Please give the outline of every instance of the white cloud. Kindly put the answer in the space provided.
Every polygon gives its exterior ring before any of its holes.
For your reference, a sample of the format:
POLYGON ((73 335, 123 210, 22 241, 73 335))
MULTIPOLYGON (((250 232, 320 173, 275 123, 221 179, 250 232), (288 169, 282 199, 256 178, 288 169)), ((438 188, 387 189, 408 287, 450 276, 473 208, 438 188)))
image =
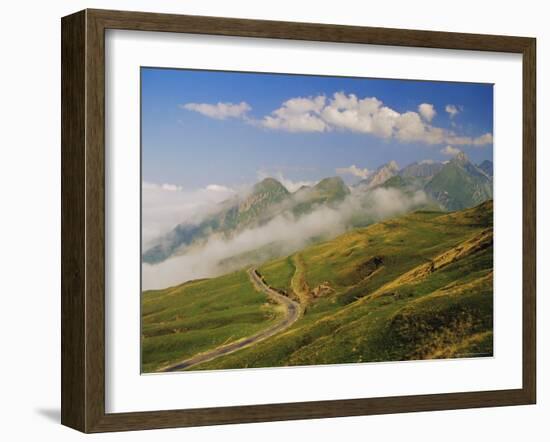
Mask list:
POLYGON ((370 171, 366 168, 362 169, 353 164, 353 165, 343 168, 336 168, 336 173, 341 174, 347 174, 362 178, 363 179, 367 178, 367 177, 370 173, 370 171))
POLYGON ((223 120, 227 118, 244 118, 247 112, 251 110, 251 107, 245 101, 238 104, 218 102, 217 104, 197 103, 187 103, 179 107, 187 110, 197 112, 203 115, 211 118, 223 120))
POLYGON ((453 156, 453 157, 457 155, 461 152, 461 150, 452 146, 448 145, 446 147, 440 150, 441 153, 445 155, 453 156))
POLYGON ((400 140, 406 142, 423 142, 429 144, 439 144, 444 143, 448 133, 443 129, 432 126, 423 121, 418 113, 410 111, 402 114, 397 118, 395 126, 395 137, 400 140))
POLYGON ((172 192, 180 191, 184 189, 181 186, 173 184, 166 183, 162 184, 158 184, 149 182, 143 182, 142 185, 143 189, 149 189, 147 190, 155 189, 167 191, 172 192))
POLYGON ((445 111, 449 114, 451 118, 455 117, 460 111, 460 109, 458 106, 450 104, 447 104, 445 108, 445 111))
MULTIPOLYGON (((492 134, 488 133, 478 137, 460 136, 453 131, 433 126, 431 122, 437 113, 433 105, 428 103, 423 103, 418 106, 418 111, 408 111, 400 113, 392 109, 375 97, 358 98, 355 94, 347 94, 343 92, 336 92, 331 98, 321 95, 310 97, 298 97, 287 100, 277 109, 259 120, 246 116, 252 108, 244 101, 238 104, 220 102, 216 104, 198 103, 187 103, 179 107, 216 119, 241 118, 254 125, 274 130, 281 130, 289 132, 323 132, 338 130, 369 134, 385 139, 393 138, 405 142, 418 142, 428 144, 448 144, 481 146, 493 143, 492 134)), ((462 110, 460 106, 448 104, 444 109, 452 118, 462 110)))
POLYGON ((493 143, 493 137, 491 133, 486 133, 482 135, 477 137, 460 136, 450 135, 446 138, 446 142, 450 144, 461 145, 486 146, 493 143))
POLYGON ((334 94, 328 105, 323 109, 322 116, 329 125, 335 129, 344 130, 360 133, 368 133, 383 138, 391 138, 396 119, 399 117, 399 113, 383 105, 383 102, 374 97, 366 97, 362 99, 358 99, 354 94, 347 95, 341 92, 334 94))
POLYGON ((234 190, 226 186, 215 184, 211 184, 207 186, 206 185, 206 190, 214 192, 219 192, 232 193, 236 192, 234 190))
MULTIPOLYGON (((325 132, 333 130, 348 131, 358 133, 370 134, 385 139, 394 138, 404 142, 417 142, 429 144, 486 145, 493 141, 490 133, 477 138, 460 136, 452 131, 429 124, 436 114, 434 106, 424 102, 418 107, 418 111, 409 111, 400 113, 383 104, 383 102, 375 97, 367 97, 360 99, 356 95, 337 92, 330 99, 324 96, 292 98, 284 102, 282 106, 260 120, 250 120, 253 124, 276 130, 282 130, 290 132, 325 132)), ((459 112, 459 108, 449 104, 446 109, 449 113, 451 108, 455 112, 459 112)))
POLYGON ((326 123, 321 119, 319 115, 325 104, 325 96, 318 96, 314 98, 304 98, 300 97, 291 99, 284 102, 281 107, 272 112, 272 114, 264 117, 260 122, 262 126, 272 129, 279 129, 291 132, 323 132, 329 129, 326 123))
POLYGON ((353 217, 358 213, 367 214, 374 220, 384 219, 406 212, 427 202, 427 197, 423 191, 418 191, 411 195, 405 193, 397 189, 385 189, 379 188, 367 194, 351 194, 336 207, 321 206, 313 212, 297 218, 290 213, 284 213, 275 217, 265 224, 238 232, 235 236, 229 238, 216 235, 211 236, 205 244, 200 247, 191 247, 157 265, 142 264, 142 275, 143 289, 162 288, 181 283, 188 280, 219 275, 241 268, 242 264, 237 260, 229 259, 240 254, 252 251, 256 251, 269 244, 280 244, 282 257, 304 247, 311 238, 322 236, 332 238, 343 232, 348 228, 353 217))
POLYGON ((420 114, 426 121, 431 122, 434 117, 435 117, 436 113, 434 106, 432 104, 424 103, 423 103, 418 106, 418 110, 420 114))
POLYGON ((200 189, 186 191, 180 186, 172 184, 159 184, 148 182, 142 182, 142 237, 144 249, 150 246, 160 237, 178 224, 184 222, 200 220, 204 216, 218 209, 217 204, 233 196, 235 192, 227 187, 215 185, 210 185, 200 189))
POLYGON ((472 144, 477 146, 481 146, 491 144, 493 143, 493 135, 490 133, 486 133, 476 138, 474 138, 472 144))
POLYGON ((179 186, 171 184, 165 184, 167 183, 163 184, 162 184, 161 188, 164 190, 169 191, 180 191, 182 190, 181 186, 179 186))

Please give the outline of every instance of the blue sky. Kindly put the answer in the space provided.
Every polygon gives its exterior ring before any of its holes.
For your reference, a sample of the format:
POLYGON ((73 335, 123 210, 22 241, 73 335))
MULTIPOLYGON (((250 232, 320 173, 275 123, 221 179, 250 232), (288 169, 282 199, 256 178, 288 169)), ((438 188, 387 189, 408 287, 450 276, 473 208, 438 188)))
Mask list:
POLYGON ((151 183, 171 183, 186 189, 198 189, 213 184, 235 187, 250 185, 265 175, 280 176, 296 181, 315 181, 328 176, 340 175, 349 182, 357 181, 382 164, 394 159, 401 166, 424 160, 448 160, 457 149, 463 150, 476 163, 493 157, 493 85, 440 82, 225 72, 142 68, 142 163, 143 181, 151 183))

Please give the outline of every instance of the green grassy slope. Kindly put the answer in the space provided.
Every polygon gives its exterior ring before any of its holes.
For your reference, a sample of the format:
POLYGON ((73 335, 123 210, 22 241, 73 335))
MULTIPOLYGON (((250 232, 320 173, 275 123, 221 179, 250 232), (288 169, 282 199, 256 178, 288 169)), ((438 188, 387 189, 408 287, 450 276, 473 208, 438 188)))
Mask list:
POLYGON ((346 196, 351 192, 340 177, 330 177, 322 180, 313 187, 303 187, 293 194, 292 213, 296 216, 300 216, 311 212, 316 207, 320 205, 327 205, 332 206, 336 203, 343 201, 346 196))
POLYGON ((268 274, 269 276, 269 285, 281 291, 289 292, 291 287, 291 279, 295 272, 295 266, 291 257, 283 257, 285 258, 278 259, 265 264, 257 269, 261 275, 268 274))
POLYGON ((464 155, 452 160, 443 167, 440 172, 433 177, 425 186, 425 190, 428 195, 440 203, 449 210, 458 210, 467 207, 471 207, 491 198, 493 193, 492 184, 492 180, 484 173, 467 160, 464 155))
POLYGON ((268 327, 282 316, 283 312, 280 307, 269 302, 265 295, 256 291, 252 285, 245 271, 239 271, 213 279, 193 281, 174 287, 162 290, 147 291, 142 294, 142 372, 151 372, 170 364, 223 344, 248 336, 268 327))
MULTIPOLYGON (((305 315, 284 333, 230 355, 197 366, 192 369, 236 368, 359 362, 492 355, 493 296, 492 289, 493 249, 492 244, 492 200, 474 208, 449 214, 438 212, 419 212, 349 232, 331 241, 310 247, 300 252, 299 257, 310 297, 300 297, 305 315)), ((270 285, 292 291, 293 266, 296 260, 296 255, 263 265, 259 270, 270 285)))

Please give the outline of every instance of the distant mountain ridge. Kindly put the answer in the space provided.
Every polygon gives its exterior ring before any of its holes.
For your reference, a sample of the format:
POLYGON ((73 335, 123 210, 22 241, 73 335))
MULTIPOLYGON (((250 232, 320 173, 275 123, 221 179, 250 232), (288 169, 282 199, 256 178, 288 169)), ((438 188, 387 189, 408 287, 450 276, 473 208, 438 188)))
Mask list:
POLYGON ((416 162, 411 164, 399 171, 399 175, 403 177, 431 177, 438 173, 443 168, 444 164, 440 162, 431 161, 427 162, 425 161, 420 163, 416 162))
POLYGON ((390 178, 396 175, 399 171, 399 167, 397 163, 393 160, 381 166, 364 180, 362 180, 358 183, 358 187, 363 187, 369 189, 377 186, 382 184, 390 178))
POLYGON ((426 184, 425 189, 426 193, 443 207, 449 211, 459 210, 475 206, 493 197, 492 178, 479 168, 469 161, 468 157, 461 151, 457 156, 444 165, 442 169, 426 184))
POLYGON ((340 177, 330 177, 322 180, 314 186, 310 187, 304 186, 294 193, 290 193, 279 181, 273 178, 266 178, 254 185, 251 192, 244 197, 235 197, 221 204, 222 209, 218 212, 209 216, 197 225, 183 223, 178 225, 161 239, 159 244, 145 251, 142 257, 143 262, 153 264, 160 262, 171 256, 182 246, 188 246, 200 240, 205 240, 212 235, 220 235, 225 238, 245 229, 261 225, 272 219, 277 215, 287 211, 297 216, 309 213, 320 205, 333 205, 341 201, 351 192, 340 177))
POLYGON ((487 160, 477 166, 472 163, 464 152, 460 152, 448 162, 425 161, 413 163, 396 172, 394 168, 389 163, 381 167, 374 173, 375 177, 371 181, 364 180, 360 181, 359 186, 366 184, 369 189, 379 187, 400 189, 406 191, 424 190, 431 200, 445 210, 453 211, 472 207, 493 198, 492 179, 492 162, 487 160), (379 183, 383 183, 374 185, 372 183, 379 183))
POLYGON ((478 167, 488 175, 488 176, 493 177, 493 162, 489 160, 484 160, 483 162, 478 165, 478 167))
MULTIPOLYGON (((181 223, 161 238, 157 244, 144 252, 142 258, 143 262, 153 264, 161 262, 173 255, 184 247, 199 244, 206 241, 211 237, 229 238, 246 229, 261 226, 279 215, 287 213, 299 218, 323 206, 336 208, 352 193, 356 201, 368 200, 372 193, 381 188, 400 190, 405 197, 410 197, 419 192, 424 192, 428 201, 424 207, 452 211, 473 207, 493 197, 492 180, 492 162, 487 160, 477 166, 471 163, 465 153, 461 152, 447 163, 432 161, 415 162, 401 169, 395 161, 382 165, 368 177, 362 180, 350 189, 340 177, 329 177, 323 179, 313 186, 302 186, 293 194, 275 178, 267 178, 255 184, 249 194, 234 197, 220 204, 220 210, 204 219, 198 224, 181 223)), ((418 209, 419 205, 413 205, 409 210, 418 209)))

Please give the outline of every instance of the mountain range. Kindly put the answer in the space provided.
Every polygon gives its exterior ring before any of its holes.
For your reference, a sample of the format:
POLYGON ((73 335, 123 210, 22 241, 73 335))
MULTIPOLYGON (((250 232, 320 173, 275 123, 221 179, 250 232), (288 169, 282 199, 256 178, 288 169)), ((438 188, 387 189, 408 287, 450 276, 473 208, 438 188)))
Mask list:
MULTIPOLYGON (((211 238, 230 238, 247 229, 264 225, 279 215, 290 215, 298 219, 322 207, 338 210, 347 199, 351 197, 358 203, 353 206, 357 212, 368 211, 369 202, 379 189, 394 189, 407 197, 423 193, 426 197, 410 205, 411 210, 422 208, 436 209, 446 211, 454 211, 472 207, 492 198, 492 176, 493 166, 491 161, 485 161, 478 166, 472 163, 464 153, 460 152, 456 157, 446 162, 426 161, 410 164, 401 170, 395 160, 385 164, 352 187, 348 187, 340 177, 331 177, 323 179, 313 186, 303 186, 292 193, 274 178, 267 178, 254 185, 248 194, 234 197, 221 203, 218 210, 197 224, 181 223, 159 240, 157 244, 144 252, 142 256, 143 262, 150 264, 159 263, 189 247, 199 245, 211 238)), ((370 217, 358 212, 351 227, 363 226, 373 222, 370 217)), ((397 195, 391 194, 384 197, 392 198, 397 195)))
POLYGON ((250 193, 244 196, 237 196, 221 203, 219 211, 207 217, 198 224, 183 223, 178 225, 161 239, 159 243, 145 252, 142 261, 152 264, 160 262, 173 255, 178 249, 211 237, 215 235, 227 238, 236 233, 252 227, 261 226, 282 213, 290 213, 296 217, 310 213, 320 206, 334 207, 341 202, 350 194, 350 190, 340 177, 330 177, 322 180, 313 186, 303 186, 294 193, 290 193, 280 182, 273 178, 267 178, 254 185, 250 193))
POLYGON ((493 197, 493 183, 492 176, 490 176, 480 168, 471 163, 465 154, 461 152, 444 166, 439 173, 433 176, 424 188, 427 194, 435 200, 443 207, 448 210, 453 211, 475 206, 493 197))
POLYGON ((381 185, 390 178, 398 174, 400 169, 397 163, 393 160, 388 163, 381 166, 373 173, 365 179, 360 181, 356 186, 361 187, 368 189, 381 185))

